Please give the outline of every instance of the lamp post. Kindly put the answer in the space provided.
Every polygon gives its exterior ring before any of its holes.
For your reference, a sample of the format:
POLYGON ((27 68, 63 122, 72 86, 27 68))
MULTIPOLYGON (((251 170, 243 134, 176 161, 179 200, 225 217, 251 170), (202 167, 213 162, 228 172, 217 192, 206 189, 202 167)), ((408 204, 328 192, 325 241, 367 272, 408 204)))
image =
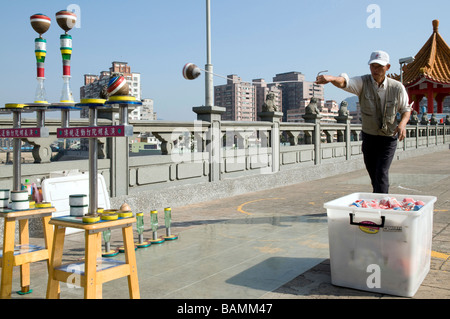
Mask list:
POLYGON ((205 73, 205 106, 213 106, 213 67, 211 63, 211 30, 210 7, 210 0, 206 0, 206 34, 207 56, 207 61, 205 67, 206 72, 205 73))
POLYGON ((413 62, 416 59, 413 57, 405 57, 407 58, 403 58, 399 59, 400 69, 400 82, 403 83, 403 72, 402 67, 403 69, 403 64, 405 64, 413 62))

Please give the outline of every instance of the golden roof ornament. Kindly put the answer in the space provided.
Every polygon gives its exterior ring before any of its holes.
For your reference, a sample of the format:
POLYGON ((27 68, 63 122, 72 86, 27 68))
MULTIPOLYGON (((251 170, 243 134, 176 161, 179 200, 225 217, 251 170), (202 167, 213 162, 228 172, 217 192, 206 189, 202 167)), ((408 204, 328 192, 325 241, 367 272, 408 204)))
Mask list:
POLYGON ((439 22, 439 20, 435 19, 437 20, 433 20, 432 22, 433 28, 433 32, 436 33, 438 32, 439 22))

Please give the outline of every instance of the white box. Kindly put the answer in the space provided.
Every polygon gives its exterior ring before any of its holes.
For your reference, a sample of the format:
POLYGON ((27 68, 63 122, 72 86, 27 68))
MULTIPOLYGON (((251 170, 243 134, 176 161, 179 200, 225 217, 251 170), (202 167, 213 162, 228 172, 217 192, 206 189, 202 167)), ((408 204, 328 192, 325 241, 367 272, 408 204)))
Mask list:
POLYGON ((323 204, 327 210, 331 273, 332 284, 377 293, 382 293, 407 297, 414 296, 430 269, 433 217, 433 209, 436 197, 428 196, 366 193, 354 193, 323 204), (351 207, 349 206, 357 200, 379 200, 387 196, 396 198, 399 202, 408 197, 422 201, 426 204, 418 211, 407 211, 351 207), (377 227, 369 228, 362 225, 354 225, 350 222, 363 224, 374 223, 380 226, 384 223, 383 227, 377 227))
MULTIPOLYGON (((89 173, 84 174, 77 174, 65 176, 60 176, 51 178, 47 178, 42 181, 42 185, 43 201, 52 203, 50 204, 57 209, 52 215, 53 217, 66 216, 70 216, 70 195, 75 192, 80 193, 86 193, 89 202, 89 173)), ((100 174, 98 174, 98 190, 97 188, 98 196, 98 207, 102 207, 105 209, 110 209, 110 201, 104 177, 100 174)), ((69 234, 81 231, 80 229, 68 227, 66 229, 66 234, 69 234)))

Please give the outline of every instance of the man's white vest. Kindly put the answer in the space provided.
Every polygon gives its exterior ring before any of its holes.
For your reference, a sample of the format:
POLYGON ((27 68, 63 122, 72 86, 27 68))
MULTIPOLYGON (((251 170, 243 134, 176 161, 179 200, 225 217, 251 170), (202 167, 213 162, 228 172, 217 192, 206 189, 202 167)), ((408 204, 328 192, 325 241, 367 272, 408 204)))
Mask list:
POLYGON ((373 135, 392 136, 398 124, 396 117, 398 110, 400 98, 402 91, 402 83, 393 79, 387 78, 386 86, 387 84, 385 104, 381 105, 380 99, 374 87, 372 80, 372 76, 369 74, 362 76, 363 86, 359 99, 361 112, 362 126, 362 131, 367 134, 373 135))

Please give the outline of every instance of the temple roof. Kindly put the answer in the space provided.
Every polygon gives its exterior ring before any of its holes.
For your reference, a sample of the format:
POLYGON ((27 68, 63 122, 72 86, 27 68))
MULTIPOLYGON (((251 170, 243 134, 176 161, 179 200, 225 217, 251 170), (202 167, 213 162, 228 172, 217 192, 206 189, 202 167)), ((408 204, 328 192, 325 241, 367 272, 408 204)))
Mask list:
POLYGON ((403 82, 405 86, 411 86, 419 83, 424 80, 428 80, 437 83, 446 84, 450 84, 450 48, 438 32, 439 20, 433 20, 432 24, 433 26, 433 33, 418 53, 416 54, 415 59, 412 63, 406 64, 403 68, 403 82))

